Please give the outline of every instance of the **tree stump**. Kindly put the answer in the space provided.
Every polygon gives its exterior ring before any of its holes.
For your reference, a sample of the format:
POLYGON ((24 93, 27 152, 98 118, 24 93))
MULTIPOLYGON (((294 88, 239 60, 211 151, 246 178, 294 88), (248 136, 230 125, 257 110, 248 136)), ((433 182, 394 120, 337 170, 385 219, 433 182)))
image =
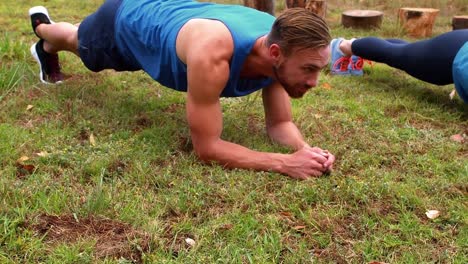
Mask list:
POLYGON ((454 16, 452 19, 452 24, 453 30, 462 29, 468 29, 468 16, 454 16))
POLYGON ((325 0, 286 0, 286 4, 287 8, 301 7, 311 11, 319 16, 323 18, 325 18, 327 9, 327 1, 325 0))
POLYGON ((382 22, 383 14, 382 12, 373 10, 350 10, 342 12, 342 25, 345 27, 359 28, 363 29, 380 28, 382 22))
POLYGON ((272 15, 274 15, 274 7, 275 5, 274 0, 243 0, 244 6, 250 7, 261 11, 266 12, 272 15))
POLYGON ((410 36, 417 37, 429 37, 432 35, 432 31, 435 20, 439 12, 439 9, 425 8, 400 8, 398 13, 398 17, 401 25, 410 36))

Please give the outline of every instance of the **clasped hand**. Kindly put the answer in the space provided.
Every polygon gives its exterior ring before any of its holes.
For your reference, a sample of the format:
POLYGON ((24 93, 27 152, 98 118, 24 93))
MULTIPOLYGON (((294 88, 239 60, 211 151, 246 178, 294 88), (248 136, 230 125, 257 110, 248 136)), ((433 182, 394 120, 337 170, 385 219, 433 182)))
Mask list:
POLYGON ((290 158, 285 165, 285 173, 293 178, 300 179, 306 179, 310 177, 319 177, 327 173, 331 172, 333 168, 333 164, 335 160, 335 156, 326 150, 323 150, 317 147, 304 146, 304 147, 294 153, 290 155, 290 158))

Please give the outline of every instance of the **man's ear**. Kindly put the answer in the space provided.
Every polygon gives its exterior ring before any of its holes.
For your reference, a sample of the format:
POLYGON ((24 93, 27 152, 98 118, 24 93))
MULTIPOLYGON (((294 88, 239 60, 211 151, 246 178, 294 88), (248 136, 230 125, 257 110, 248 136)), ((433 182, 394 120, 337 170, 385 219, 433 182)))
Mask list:
POLYGON ((280 61, 282 54, 281 50, 278 44, 271 44, 269 48, 269 54, 272 59, 276 62, 280 61))

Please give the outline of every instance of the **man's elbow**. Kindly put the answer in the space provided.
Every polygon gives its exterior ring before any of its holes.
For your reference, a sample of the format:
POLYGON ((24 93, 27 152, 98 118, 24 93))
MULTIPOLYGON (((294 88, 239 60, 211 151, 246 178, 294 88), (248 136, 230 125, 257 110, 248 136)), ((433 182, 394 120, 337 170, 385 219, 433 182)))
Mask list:
POLYGON ((267 124, 266 127, 266 133, 269 138, 273 140, 277 137, 278 134, 280 134, 280 126, 276 125, 271 125, 267 124))
POLYGON ((214 148, 207 146, 194 146, 194 151, 199 160, 205 163, 209 163, 213 161, 216 161, 216 153, 214 150, 214 148))
POLYGON ((203 151, 199 152, 197 151, 195 152, 199 160, 204 163, 211 163, 209 162, 213 161, 212 155, 208 152, 203 151))

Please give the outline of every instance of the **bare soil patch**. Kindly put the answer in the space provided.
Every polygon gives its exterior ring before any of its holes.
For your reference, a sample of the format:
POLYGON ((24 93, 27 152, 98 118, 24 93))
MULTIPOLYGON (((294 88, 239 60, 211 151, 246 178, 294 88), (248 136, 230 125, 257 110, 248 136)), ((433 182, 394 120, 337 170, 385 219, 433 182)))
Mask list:
POLYGON ((42 214, 25 224, 27 227, 33 230, 41 236, 44 236, 44 240, 48 243, 54 245, 62 243, 74 243, 85 240, 92 240, 96 241, 95 248, 95 258, 123 258, 138 263, 142 263, 142 254, 149 251, 151 240, 150 234, 137 230, 128 224, 114 220, 96 216, 90 216, 83 218, 75 218, 72 214, 58 216, 52 215, 42 214))

